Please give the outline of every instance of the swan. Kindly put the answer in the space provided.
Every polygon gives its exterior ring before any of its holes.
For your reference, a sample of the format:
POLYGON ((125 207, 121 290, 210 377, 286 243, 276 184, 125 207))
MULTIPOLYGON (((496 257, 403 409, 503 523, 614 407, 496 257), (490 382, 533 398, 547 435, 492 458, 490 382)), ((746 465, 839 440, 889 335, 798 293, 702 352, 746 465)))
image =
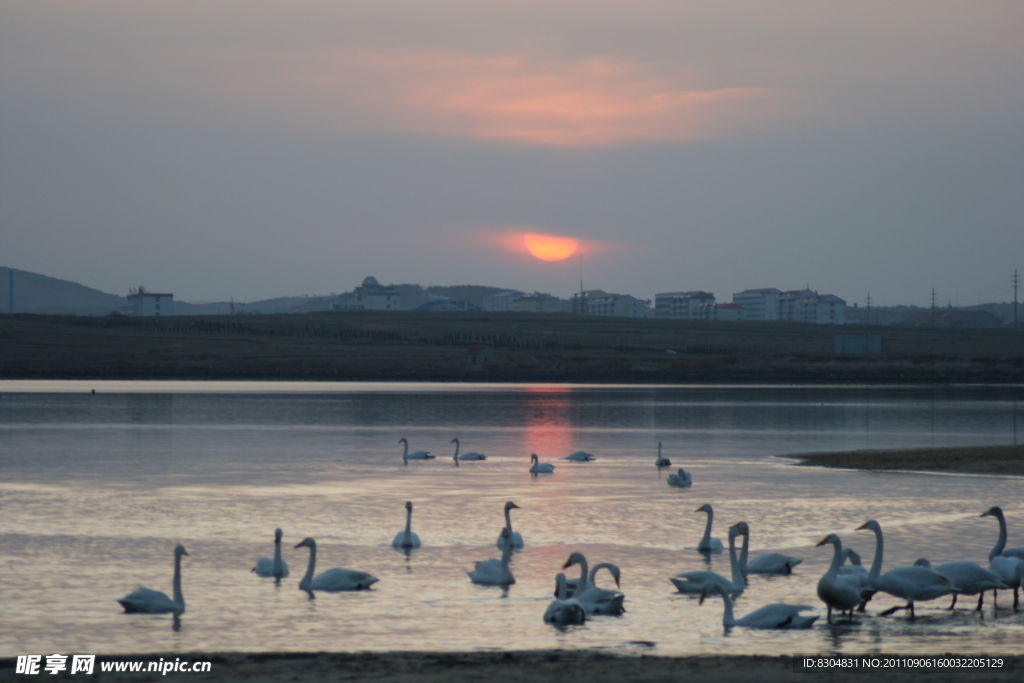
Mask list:
POLYGON ((299 589, 310 592, 315 591, 337 592, 344 591, 353 591, 369 589, 379 579, 367 573, 349 569, 335 568, 328 570, 313 578, 316 561, 317 546, 313 538, 308 537, 295 546, 295 548, 306 547, 310 549, 309 561, 305 575, 299 584, 299 589))
POLYGON ((504 507, 505 526, 499 535, 496 544, 499 549, 503 549, 508 545, 514 549, 523 548, 525 544, 520 533, 512 530, 510 514, 511 509, 522 509, 512 501, 507 501, 504 507))
POLYGON ((275 529, 274 552, 273 558, 267 557, 260 557, 256 565, 251 571, 262 577, 272 577, 278 580, 289 575, 289 568, 286 562, 282 558, 281 553, 282 529, 275 529))
POLYGON ((177 616, 185 612, 185 603, 182 592, 181 583, 181 557, 188 554, 183 545, 177 545, 174 551, 173 600, 164 593, 143 587, 138 588, 121 599, 117 600, 127 613, 148 613, 152 614, 171 613, 177 616))
POLYGON ((679 467, 677 474, 670 474, 667 478, 667 483, 672 486, 683 487, 688 487, 692 485, 692 477, 690 473, 679 467))
POLYGON ((738 525, 729 528, 729 547, 730 563, 732 580, 730 581, 715 572, 704 570, 691 571, 679 574, 670 580, 679 592, 692 594, 701 592, 705 584, 712 582, 721 584, 724 589, 733 595, 738 595, 743 592, 745 586, 743 574, 740 569, 736 553, 735 540, 736 536, 745 533, 738 525))
POLYGON ((417 460, 434 459, 435 456, 426 451, 418 450, 410 453, 408 450, 408 440, 404 437, 398 440, 398 443, 404 443, 403 456, 403 460, 406 465, 409 460, 417 460))
POLYGON ((746 522, 740 522, 736 525, 740 527, 745 531, 739 561, 742 573, 771 574, 792 574, 792 568, 802 562, 802 558, 797 558, 778 553, 768 553, 756 556, 751 562, 747 562, 749 543, 749 528, 746 522))
MULTIPOLYGON (((1002 509, 998 506, 993 506, 979 516, 995 516, 1000 528, 998 540, 989 555, 990 564, 989 570, 999 575, 1008 588, 1014 589, 1014 609, 1018 608, 1019 598, 1019 589, 1024 579, 1024 548, 1006 549, 1007 533, 1007 526, 1002 509)), ((995 602, 995 591, 992 598, 995 602)))
POLYGON ((662 443, 658 441, 658 452, 656 458, 656 467, 660 469, 660 468, 667 467, 671 466, 671 462, 667 457, 662 457, 661 453, 662 447, 662 443))
POLYGON ((465 453, 460 456, 459 450, 460 448, 460 442, 459 438, 455 438, 449 443, 456 443, 456 449, 453 458, 457 467, 460 461, 480 461, 484 460, 488 457, 482 453, 472 452, 465 453))
POLYGON ((583 624, 586 618, 586 611, 578 599, 566 597, 566 578, 564 573, 558 573, 556 577, 556 598, 550 604, 546 610, 543 618, 544 622, 560 626, 583 624))
POLYGON ((602 589, 596 586, 595 579, 597 572, 602 569, 607 569, 613 576, 617 589, 620 585, 620 569, 612 563, 599 563, 591 569, 585 590, 581 593, 577 591, 574 595, 584 607, 588 615, 620 615, 625 611, 623 606, 624 594, 617 590, 602 589))
POLYGON ((711 537, 711 531, 713 520, 713 510, 711 504, 704 504, 694 512, 705 512, 708 514, 704 535, 698 543, 697 549, 704 552, 719 551, 724 548, 720 539, 711 537))
POLYGON ((907 604, 901 607, 897 606, 880 613, 883 617, 901 609, 909 609, 912 620, 915 616, 914 609, 914 601, 934 599, 957 591, 949 579, 930 569, 912 566, 893 569, 884 574, 880 573, 883 557, 883 534, 879 522, 870 520, 856 529, 861 530, 867 529, 873 531, 876 537, 876 551, 869 574, 869 582, 873 588, 906 600, 907 604))
MULTIPOLYGON (((505 542, 501 560, 493 559, 477 562, 474 570, 467 573, 473 583, 484 585, 494 585, 507 586, 515 583, 515 578, 509 567, 512 545, 511 543, 505 542)), ((502 536, 508 537, 510 532, 506 528, 501 531, 502 536)))
POLYGON ((852 610, 861 603, 861 585, 859 580, 852 576, 842 575, 838 572, 844 560, 844 554, 841 541, 838 535, 830 534, 817 543, 816 548, 831 543, 834 547, 833 560, 827 572, 822 576, 817 585, 817 595, 828 607, 827 622, 831 624, 831 615, 833 608, 837 608, 840 612, 847 612, 852 620, 852 610))
POLYGON ((407 511, 407 518, 405 530, 398 532, 393 541, 392 546, 397 549, 411 549, 418 548, 422 545, 417 534, 411 531, 411 523, 413 504, 410 500, 404 504, 407 511))
POLYGON ((585 451, 577 451, 561 459, 574 462, 587 462, 596 460, 595 456, 585 451))
POLYGON ((537 454, 533 453, 531 455, 531 461, 532 465, 529 471, 531 474, 548 473, 553 473, 555 466, 549 463, 541 463, 538 458, 537 454))
POLYGON ((856 585, 860 591, 861 602, 858 606, 857 610, 864 613, 866 604, 874 595, 876 591, 870 585, 868 572, 861 564, 860 555, 850 548, 843 548, 843 558, 844 562, 848 560, 850 564, 841 566, 839 570, 839 576, 844 577, 856 585))
POLYGON ((931 569, 948 578, 956 588, 959 593, 954 593, 953 600, 949 608, 954 609, 959 594, 968 595, 980 595, 976 610, 981 611, 983 607, 983 601, 984 591, 989 590, 1006 589, 1008 587, 997 574, 983 568, 974 562, 966 561, 957 561, 946 563, 933 567, 927 558, 919 558, 913 565, 931 569))
POLYGON ((728 592, 718 584, 712 582, 707 584, 702 590, 699 604, 703 604, 706 597, 711 594, 719 594, 724 600, 723 626, 727 628, 735 626, 764 629, 809 629, 819 617, 800 615, 801 611, 814 609, 810 606, 804 605, 790 605, 782 603, 777 603, 766 605, 752 612, 737 620, 733 615, 733 604, 728 592))

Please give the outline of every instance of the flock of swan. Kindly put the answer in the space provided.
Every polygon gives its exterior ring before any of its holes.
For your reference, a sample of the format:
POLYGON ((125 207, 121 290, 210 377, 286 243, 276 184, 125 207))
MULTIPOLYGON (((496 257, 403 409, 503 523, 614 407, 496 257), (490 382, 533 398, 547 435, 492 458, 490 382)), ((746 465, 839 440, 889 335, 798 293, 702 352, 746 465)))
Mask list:
MULTIPOLYGON (((869 571, 861 566, 859 556, 834 533, 827 534, 816 546, 833 545, 832 563, 816 585, 817 598, 827 607, 827 621, 831 623, 833 610, 852 620, 855 609, 863 613, 867 603, 879 590, 906 602, 879 613, 882 617, 906 609, 913 620, 915 603, 952 595, 952 610, 959 595, 978 596, 977 611, 983 608, 984 593, 991 590, 994 605, 998 590, 1014 590, 1013 610, 1017 610, 1024 567, 1024 548, 1007 548, 1007 526, 1003 510, 995 505, 980 515, 997 519, 1000 534, 989 555, 988 568, 969 561, 946 562, 933 567, 926 557, 911 565, 882 572, 884 541, 881 525, 872 519, 855 529, 871 531, 875 537, 875 554, 869 571)), ((733 613, 733 600, 745 591, 747 574, 790 575, 802 559, 774 552, 748 558, 750 526, 741 520, 728 528, 729 578, 708 570, 686 571, 668 579, 680 593, 699 595, 701 605, 709 597, 720 597, 723 602, 723 625, 765 629, 804 629, 812 627, 819 616, 801 614, 814 608, 810 605, 768 604, 738 619, 733 613), (737 550, 737 538, 743 536, 742 549, 737 550)), ((580 576, 572 580, 559 572, 555 577, 555 596, 543 615, 544 622, 560 626, 580 624, 592 616, 621 615, 625 609, 618 566, 602 562, 591 568, 584 554, 572 552, 561 569, 579 566, 580 576), (595 580, 600 569, 608 571, 615 583, 615 590, 598 587, 595 580)), ((496 541, 502 557, 478 562, 467 574, 473 584, 507 587, 517 582, 510 566, 513 551, 525 547, 522 535, 512 529, 511 511, 520 507, 510 500, 504 506, 504 522, 496 541)), ((336 567, 315 575, 317 548, 314 538, 306 538, 295 546, 309 548, 308 565, 298 588, 309 593, 368 590, 379 579, 366 572, 336 567)), ((189 555, 181 544, 174 549, 173 597, 142 586, 118 601, 127 613, 185 613, 181 584, 181 557, 189 555)), ((289 567, 281 555, 282 529, 274 530, 274 556, 259 558, 251 572, 278 582, 289 576, 289 567)), ((423 545, 412 527, 413 502, 406 502, 406 527, 395 535, 391 546, 406 553, 423 545)), ((700 553, 723 551, 722 540, 712 537, 714 509, 706 503, 694 511, 707 514, 704 533, 695 546, 700 553)), ((403 461, 433 459, 428 451, 410 451, 404 437, 403 461)), ((554 466, 531 455, 531 474, 553 472, 554 466)), ((473 452, 460 455, 457 437, 454 460, 486 460, 486 455, 473 452)), ((593 461, 595 456, 579 450, 563 459, 578 462, 593 461)), ((659 469, 672 465, 662 454, 659 442, 656 465, 659 469)))

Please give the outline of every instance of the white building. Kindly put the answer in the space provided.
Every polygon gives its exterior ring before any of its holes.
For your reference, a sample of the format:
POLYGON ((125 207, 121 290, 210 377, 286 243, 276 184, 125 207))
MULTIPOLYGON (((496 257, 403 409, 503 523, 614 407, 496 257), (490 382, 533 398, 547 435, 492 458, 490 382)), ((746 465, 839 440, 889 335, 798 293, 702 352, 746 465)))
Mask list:
POLYGON ((354 293, 344 295, 338 303, 331 304, 332 310, 400 310, 400 294, 396 289, 380 285, 373 276, 368 276, 363 281, 361 286, 355 288, 354 293))
POLYGON ((804 320, 803 306, 806 300, 817 296, 817 293, 809 289, 802 290, 794 290, 783 292, 778 296, 778 320, 804 320))
POLYGON ((504 312, 514 311, 513 302, 518 297, 523 297, 525 293, 515 290, 509 290, 482 297, 483 311, 504 312))
POLYGON ((778 319, 778 300, 782 292, 775 288, 767 288, 763 289, 751 289, 738 293, 733 293, 732 302, 744 308, 743 319, 753 321, 772 321, 778 319))
POLYGON ((549 313, 557 313, 568 312, 570 304, 569 302, 545 293, 534 292, 532 295, 522 295, 513 299, 513 311, 518 312, 549 313))
POLYGON ((692 320, 701 319, 700 314, 702 307, 713 306, 715 302, 714 294, 702 291, 659 293, 655 295, 655 319, 692 320))
POLYGON ((711 303, 699 308, 696 313, 698 317, 695 319, 714 321, 738 321, 744 319, 744 310, 742 306, 732 303, 711 303))
POLYGON ((609 294, 603 297, 589 297, 586 301, 587 315, 597 316, 644 318, 646 313, 647 303, 629 295, 609 294))
POLYGON ((159 316, 169 316, 174 315, 173 293, 154 293, 148 292, 141 286, 136 290, 132 290, 127 297, 128 307, 128 314, 132 316, 148 317, 159 316))
POLYGON ((817 295, 803 299, 801 303, 801 321, 817 324, 830 324, 839 325, 844 324, 846 315, 845 310, 846 305, 845 301, 835 295, 828 294, 824 295, 817 295))

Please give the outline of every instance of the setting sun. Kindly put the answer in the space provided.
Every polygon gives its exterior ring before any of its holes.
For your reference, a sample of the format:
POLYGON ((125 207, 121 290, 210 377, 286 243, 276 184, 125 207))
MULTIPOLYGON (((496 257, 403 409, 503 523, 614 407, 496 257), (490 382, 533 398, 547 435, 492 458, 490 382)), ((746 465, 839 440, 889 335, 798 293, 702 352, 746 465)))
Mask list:
POLYGON ((547 261, 559 261, 571 257, 576 251, 579 243, 577 239, 528 233, 523 236, 526 249, 536 258, 547 261))

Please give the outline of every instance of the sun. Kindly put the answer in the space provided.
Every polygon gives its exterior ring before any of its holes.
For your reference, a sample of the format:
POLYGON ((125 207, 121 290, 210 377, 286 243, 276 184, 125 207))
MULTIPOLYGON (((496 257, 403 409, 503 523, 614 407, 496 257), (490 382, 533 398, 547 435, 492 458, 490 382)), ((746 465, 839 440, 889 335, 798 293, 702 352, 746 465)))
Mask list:
POLYGON ((528 251, 537 258, 546 261, 559 261, 570 257, 575 253, 580 242, 574 238, 558 237, 527 232, 524 236, 524 243, 528 251))

